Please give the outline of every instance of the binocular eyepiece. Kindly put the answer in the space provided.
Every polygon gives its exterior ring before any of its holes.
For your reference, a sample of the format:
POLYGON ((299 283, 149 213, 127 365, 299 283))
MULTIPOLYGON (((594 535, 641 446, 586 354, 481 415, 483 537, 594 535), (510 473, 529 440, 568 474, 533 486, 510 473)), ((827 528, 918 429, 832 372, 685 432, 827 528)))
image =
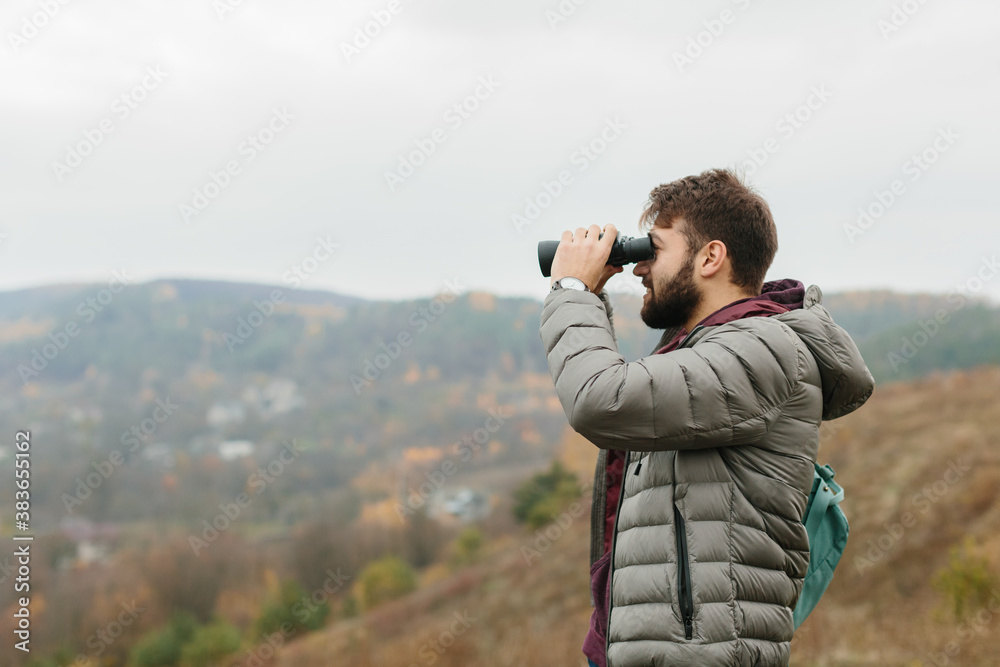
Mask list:
MULTIPOLYGON (((612 248, 607 264, 614 266, 621 266, 654 258, 654 251, 650 234, 644 237, 631 237, 623 236, 619 233, 612 248)), ((539 241, 538 246, 538 256, 539 264, 543 277, 551 277, 551 267, 553 259, 560 241, 539 241)), ((603 231, 598 238, 603 238, 603 231)))

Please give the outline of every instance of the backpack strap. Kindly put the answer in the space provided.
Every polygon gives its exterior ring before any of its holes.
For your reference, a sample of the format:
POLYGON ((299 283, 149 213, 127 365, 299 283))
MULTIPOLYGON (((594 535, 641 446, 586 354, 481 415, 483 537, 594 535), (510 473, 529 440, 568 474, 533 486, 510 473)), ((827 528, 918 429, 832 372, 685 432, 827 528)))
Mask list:
POLYGON ((844 498, 844 490, 832 480, 836 472, 829 464, 822 466, 815 464, 815 475, 816 491, 805 521, 807 532, 811 534, 815 534, 829 506, 835 504, 839 504, 844 498))
POLYGON ((813 484, 803 520, 806 528, 810 545, 809 563, 801 592, 793 612, 794 628, 798 628, 814 608, 826 590, 845 548, 849 528, 846 518, 839 506, 844 497, 844 490, 833 481, 834 471, 831 466, 814 464, 813 484))

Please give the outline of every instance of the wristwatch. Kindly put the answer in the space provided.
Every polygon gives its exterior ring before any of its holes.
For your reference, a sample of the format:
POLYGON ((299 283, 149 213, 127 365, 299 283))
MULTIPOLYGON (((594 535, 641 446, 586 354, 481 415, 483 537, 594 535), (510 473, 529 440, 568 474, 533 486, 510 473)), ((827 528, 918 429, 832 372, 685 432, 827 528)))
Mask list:
POLYGON ((559 289, 573 289, 581 291, 590 292, 590 290, 584 282, 577 278, 568 276, 559 279, 552 284, 551 291, 555 291, 559 289))

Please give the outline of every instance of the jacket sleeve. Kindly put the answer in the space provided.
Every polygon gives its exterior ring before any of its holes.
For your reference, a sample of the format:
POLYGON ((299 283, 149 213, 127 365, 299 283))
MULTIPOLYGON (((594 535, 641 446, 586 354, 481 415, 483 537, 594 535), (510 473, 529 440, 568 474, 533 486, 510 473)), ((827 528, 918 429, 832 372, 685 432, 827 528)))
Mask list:
POLYGON ((612 335, 612 337, 616 344, 616 350, 617 348, 617 338, 614 327, 613 314, 613 309, 611 304, 609 295, 606 290, 602 289, 601 292, 597 295, 600 299, 605 309, 612 335))
POLYGON ((618 351, 603 307, 597 296, 586 292, 562 290, 550 294, 543 304, 540 332, 556 391, 571 426, 599 448, 644 451, 674 450, 747 444, 759 440, 777 418, 803 372, 805 361, 790 329, 780 322, 761 322, 768 318, 750 318, 711 328, 694 346, 626 363, 618 351))

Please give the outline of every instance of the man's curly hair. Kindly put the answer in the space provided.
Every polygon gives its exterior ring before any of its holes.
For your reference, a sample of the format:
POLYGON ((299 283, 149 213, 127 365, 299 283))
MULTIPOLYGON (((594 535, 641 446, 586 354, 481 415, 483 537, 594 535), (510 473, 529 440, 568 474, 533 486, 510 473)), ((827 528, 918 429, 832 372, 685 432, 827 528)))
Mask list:
POLYGON ((738 175, 728 169, 712 169, 695 176, 691 176, 658 186, 651 191, 648 203, 640 219, 640 229, 647 232, 653 225, 669 228, 680 218, 685 222, 680 228, 688 243, 689 258, 712 240, 718 240, 725 244, 731 264, 731 282, 749 294, 759 295, 767 272, 777 251, 777 232, 769 207, 763 198, 742 181, 738 175))

